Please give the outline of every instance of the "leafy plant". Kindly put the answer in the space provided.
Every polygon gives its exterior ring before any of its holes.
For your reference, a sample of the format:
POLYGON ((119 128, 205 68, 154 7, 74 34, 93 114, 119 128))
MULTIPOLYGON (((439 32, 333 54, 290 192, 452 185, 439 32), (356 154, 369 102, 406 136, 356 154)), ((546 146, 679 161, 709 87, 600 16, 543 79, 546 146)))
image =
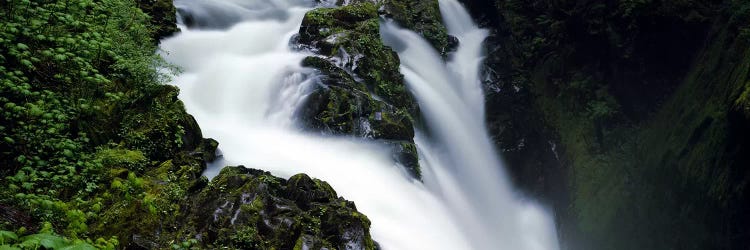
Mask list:
MULTIPOLYGON (((118 243, 116 239, 90 241, 89 225, 98 218, 97 213, 112 202, 106 200, 113 198, 109 189, 123 190, 130 196, 138 198, 143 196, 144 180, 135 175, 151 162, 140 150, 119 146, 130 134, 121 135, 117 133, 124 122, 122 112, 135 109, 133 105, 162 94, 164 89, 161 84, 167 77, 156 71, 157 67, 169 68, 154 52, 153 29, 149 22, 149 16, 143 13, 134 0, 48 0, 44 1, 8 0, 0 8, 0 119, 0 176, 0 204, 9 204, 47 226, 38 233, 21 237, 9 231, 0 231, 0 244, 5 248, 32 248, 75 249, 114 248, 118 243), (132 172, 126 180, 118 180, 109 170, 122 167, 132 172), (53 234, 51 228, 58 228, 65 237, 53 234)), ((169 129, 159 130, 172 143, 165 147, 179 148, 184 131, 176 122, 175 110, 181 110, 181 105, 165 105, 155 112, 173 111, 162 115, 162 124, 169 124, 169 129)))

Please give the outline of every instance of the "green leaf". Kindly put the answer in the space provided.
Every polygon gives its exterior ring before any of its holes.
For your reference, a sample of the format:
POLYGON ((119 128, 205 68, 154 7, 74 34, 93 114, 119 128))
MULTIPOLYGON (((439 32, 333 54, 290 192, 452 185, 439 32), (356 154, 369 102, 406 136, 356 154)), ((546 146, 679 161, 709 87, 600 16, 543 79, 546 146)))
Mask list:
POLYGON ((22 238, 23 241, 22 246, 42 246, 48 249, 58 249, 67 246, 66 241, 62 237, 50 234, 44 233, 36 234, 27 236, 22 238))
POLYGON ((70 246, 65 247, 58 249, 61 250, 97 250, 97 248, 87 243, 77 243, 70 246))
POLYGON ((22 250, 19 248, 7 245, 0 245, 0 250, 22 250))
POLYGON ((18 236, 13 232, 9 231, 0 231, 0 244, 10 243, 10 242, 18 240, 18 236))
POLYGON ((31 61, 24 59, 22 61, 21 59, 21 64, 22 64, 28 67, 33 67, 33 65, 31 61))

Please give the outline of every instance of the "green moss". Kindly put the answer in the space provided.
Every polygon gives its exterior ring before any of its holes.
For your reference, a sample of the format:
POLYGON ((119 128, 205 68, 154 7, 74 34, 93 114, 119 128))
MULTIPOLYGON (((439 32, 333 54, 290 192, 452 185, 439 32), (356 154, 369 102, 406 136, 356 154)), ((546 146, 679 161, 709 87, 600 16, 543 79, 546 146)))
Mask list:
MULTIPOLYGON (((208 239, 204 243, 212 247, 257 248, 275 248, 290 249, 300 244, 299 237, 305 237, 314 247, 331 246, 342 246, 343 242, 333 234, 339 232, 345 226, 354 224, 359 225, 366 217, 354 217, 348 216, 331 219, 339 220, 341 225, 330 226, 334 231, 324 228, 319 217, 331 210, 341 210, 341 214, 351 214, 354 206, 338 207, 344 200, 337 197, 328 184, 299 173, 287 180, 271 176, 266 172, 238 167, 226 167, 211 183, 208 187, 196 195, 195 203, 191 205, 189 219, 195 222, 197 232, 201 232, 207 228, 220 228, 216 238, 208 239), (206 217, 207 212, 213 216, 206 217)), ((360 242, 364 246, 369 246, 365 239, 360 242)), ((369 221, 363 231, 369 226, 369 221)), ((369 234, 364 236, 369 240, 369 234)))
MULTIPOLYGON (((372 90, 374 94, 379 96, 395 106, 413 110, 416 105, 406 89, 401 75, 398 70, 399 62, 396 53, 382 43, 379 34, 379 25, 374 5, 368 2, 336 8, 326 8, 312 10, 306 14, 301 29, 301 42, 316 45, 322 49, 321 54, 330 56, 334 56, 341 48, 353 56, 362 55, 358 62, 358 66, 353 72, 363 78, 368 89, 372 90), (345 34, 331 43, 324 41, 330 36, 336 34, 345 34)), ((329 71, 323 66, 323 71, 329 71)))
POLYGON ((104 149, 97 151, 96 157, 103 162, 102 163, 105 168, 124 168, 133 171, 139 172, 143 171, 146 166, 149 160, 144 156, 142 152, 124 149, 104 149))

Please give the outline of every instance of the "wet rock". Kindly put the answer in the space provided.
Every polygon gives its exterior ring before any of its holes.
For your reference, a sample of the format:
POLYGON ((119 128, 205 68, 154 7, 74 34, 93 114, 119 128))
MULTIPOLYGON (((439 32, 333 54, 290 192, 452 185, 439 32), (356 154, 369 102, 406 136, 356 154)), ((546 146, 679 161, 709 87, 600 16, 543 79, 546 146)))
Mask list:
POLYGON ((346 60, 339 55, 340 51, 344 51, 352 58, 357 58, 356 67, 341 67, 355 79, 364 83, 368 91, 394 106, 411 111, 416 111, 416 104, 406 88, 403 78, 399 71, 399 60, 397 54, 381 42, 380 38, 377 11, 372 3, 366 2, 342 7, 316 9, 307 13, 300 28, 299 43, 315 48, 319 51, 319 55, 335 65, 346 60))
POLYGON ((460 42, 458 38, 454 36, 450 35, 449 34, 447 41, 446 50, 445 48, 446 53, 455 52, 459 46, 460 44, 460 42))
POLYGON ((313 179, 304 174, 298 174, 291 177, 287 182, 286 190, 287 194, 286 194, 290 199, 294 200, 298 207, 302 208, 304 210, 310 210, 312 202, 318 202, 325 203, 334 200, 337 196, 335 191, 325 182, 315 179, 313 179))
MULTIPOLYGON (((382 43, 379 34, 378 12, 373 4, 368 2, 357 2, 343 7, 319 9, 308 12, 303 21, 298 38, 293 39, 296 47, 317 53, 317 56, 306 57, 301 65, 319 70, 318 84, 308 98, 298 114, 305 128, 327 134, 339 134, 376 139, 388 144, 399 145, 403 142, 413 145, 414 129, 414 118, 418 113, 417 104, 406 88, 403 76, 399 73, 399 57, 393 50, 382 43)), ((418 161, 415 154, 406 153, 402 149, 402 153, 394 153, 396 159, 414 176, 419 177, 418 161)))
POLYGON ((417 179, 421 179, 422 175, 421 170, 419 166, 419 160, 416 145, 412 142, 404 141, 399 142, 386 142, 391 146, 392 154, 393 158, 398 162, 403 165, 406 171, 413 177, 417 179))
POLYGON ((322 69, 318 84, 308 98, 298 114, 306 128, 330 134, 345 134, 368 138, 396 140, 412 140, 414 135, 411 116, 405 111, 383 101, 375 99, 372 94, 367 92, 365 86, 355 81, 347 74, 323 59, 316 57, 308 57, 303 62, 303 66, 316 66, 322 69))
POLYGON ((296 175, 287 180, 271 176, 268 172, 246 169, 242 167, 226 167, 198 196, 198 200, 192 208, 192 212, 197 232, 205 232, 204 242, 208 245, 219 246, 262 248, 274 247, 288 249, 304 245, 318 249, 325 247, 333 247, 343 249, 349 246, 355 249, 373 249, 374 245, 369 235, 369 220, 363 215, 357 212, 351 203, 339 197, 327 183, 302 174, 296 175))
POLYGON ((384 0, 383 7, 380 11, 381 14, 394 20, 402 27, 407 28, 416 32, 422 36, 438 51, 444 55, 451 51, 449 37, 446 29, 442 22, 442 18, 437 0, 384 0))

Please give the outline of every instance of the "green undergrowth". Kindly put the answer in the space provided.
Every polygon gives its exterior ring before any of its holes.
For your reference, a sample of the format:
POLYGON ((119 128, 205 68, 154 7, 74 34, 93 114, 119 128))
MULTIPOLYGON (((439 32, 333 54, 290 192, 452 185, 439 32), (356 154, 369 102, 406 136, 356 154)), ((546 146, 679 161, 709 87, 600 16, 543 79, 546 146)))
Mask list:
MULTIPOLYGON (((20 236, 15 232, 9 231, 0 231, 0 249, 5 250, 38 249, 69 249, 84 250, 107 249, 115 249, 118 243, 116 239, 105 240, 100 238, 94 242, 90 240, 71 240, 60 236, 51 231, 51 224, 45 224, 39 233, 20 236)), ((26 231, 19 230, 22 234, 26 231)))
POLYGON ((100 248, 113 248, 119 244, 111 231, 94 234, 91 227, 97 223, 114 198, 147 200, 144 181, 141 177, 146 169, 161 161, 172 157, 180 150, 190 147, 197 127, 176 98, 178 89, 160 84, 166 78, 155 71, 157 67, 170 68, 154 55, 156 30, 149 22, 149 16, 139 9, 135 1, 120 0, 42 1, 12 0, 1 5, 0 46, 0 158, 1 169, 0 204, 7 212, 0 216, 0 229, 15 233, 13 241, 5 242, 13 247, 27 248, 41 241, 46 248, 85 249, 85 243, 100 248), (48 246, 43 242, 56 242, 53 247, 48 246))

